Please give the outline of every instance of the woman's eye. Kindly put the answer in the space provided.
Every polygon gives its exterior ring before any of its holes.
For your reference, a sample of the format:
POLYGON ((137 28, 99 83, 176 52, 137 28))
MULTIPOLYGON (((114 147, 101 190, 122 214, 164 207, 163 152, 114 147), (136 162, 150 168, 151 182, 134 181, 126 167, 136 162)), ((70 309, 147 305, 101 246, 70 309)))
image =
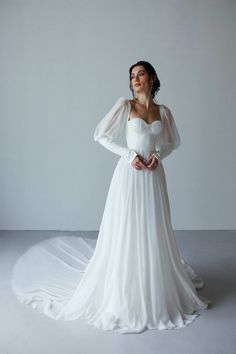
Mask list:
MULTIPOLYGON (((146 74, 143 72, 139 73, 136 75, 140 76, 144 76, 146 74)), ((131 80, 134 80, 135 78, 135 76, 131 76, 131 80)))

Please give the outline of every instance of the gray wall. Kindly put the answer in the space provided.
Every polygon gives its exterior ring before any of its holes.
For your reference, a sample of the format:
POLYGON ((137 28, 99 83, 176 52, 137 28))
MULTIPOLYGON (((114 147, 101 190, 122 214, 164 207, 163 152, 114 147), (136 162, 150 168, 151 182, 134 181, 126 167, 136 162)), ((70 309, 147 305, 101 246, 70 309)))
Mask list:
POLYGON ((236 227, 236 195, 235 134, 236 130, 234 101, 236 96, 235 73, 236 51, 235 38, 236 20, 236 2, 232 0, 195 0, 104 1, 60 1, 6 0, 0 2, 0 75, 1 79, 0 112, 0 229, 29 229, 98 230, 112 174, 119 157, 93 141, 93 132, 98 123, 120 96, 132 98, 128 86, 128 68, 138 60, 149 60, 157 70, 161 83, 158 101, 171 107, 182 141, 182 145, 163 162, 166 173, 172 212, 172 221, 174 229, 232 229, 236 227))

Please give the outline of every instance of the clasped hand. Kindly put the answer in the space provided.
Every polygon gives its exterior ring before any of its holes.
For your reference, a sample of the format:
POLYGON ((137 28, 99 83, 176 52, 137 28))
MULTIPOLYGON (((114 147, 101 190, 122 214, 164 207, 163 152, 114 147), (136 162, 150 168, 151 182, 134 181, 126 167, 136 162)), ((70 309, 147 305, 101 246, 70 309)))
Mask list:
POLYGON ((150 155, 146 161, 141 155, 137 155, 134 159, 131 164, 134 168, 139 169, 137 170, 144 169, 153 170, 158 166, 159 162, 155 156, 151 155, 150 155))

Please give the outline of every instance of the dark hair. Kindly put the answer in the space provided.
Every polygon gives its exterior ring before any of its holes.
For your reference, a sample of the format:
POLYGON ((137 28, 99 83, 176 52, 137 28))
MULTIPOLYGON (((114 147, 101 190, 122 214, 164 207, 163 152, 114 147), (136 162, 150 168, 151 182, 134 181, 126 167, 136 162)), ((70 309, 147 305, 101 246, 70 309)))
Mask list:
POLYGON ((132 69, 136 66, 141 65, 145 68, 146 72, 149 74, 149 78, 151 76, 155 76, 156 78, 156 79, 153 83, 152 91, 151 92, 152 98, 154 98, 157 93, 160 89, 160 81, 153 66, 148 62, 146 61, 138 61, 138 62, 132 65, 129 69, 129 86, 132 92, 134 98, 134 92, 131 83, 131 75, 132 69))

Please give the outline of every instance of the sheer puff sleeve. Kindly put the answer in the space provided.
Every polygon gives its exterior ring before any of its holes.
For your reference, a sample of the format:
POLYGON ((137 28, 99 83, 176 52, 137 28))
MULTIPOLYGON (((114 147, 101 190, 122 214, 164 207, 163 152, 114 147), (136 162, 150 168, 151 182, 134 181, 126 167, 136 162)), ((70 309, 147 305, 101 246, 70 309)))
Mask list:
POLYGON ((138 155, 135 151, 131 150, 126 146, 124 144, 120 144, 119 141, 125 137, 125 130, 129 111, 128 102, 126 98, 120 97, 115 103, 110 110, 101 120, 96 127, 94 133, 94 141, 98 142, 106 148, 114 153, 119 155, 127 159, 131 163, 136 156, 138 155))
POLYGON ((171 153, 173 150, 178 148, 181 143, 180 137, 171 111, 167 106, 163 105, 162 109, 163 109, 162 123, 163 125, 162 129, 161 134, 158 135, 155 144, 155 152, 152 154, 160 161, 171 153))

